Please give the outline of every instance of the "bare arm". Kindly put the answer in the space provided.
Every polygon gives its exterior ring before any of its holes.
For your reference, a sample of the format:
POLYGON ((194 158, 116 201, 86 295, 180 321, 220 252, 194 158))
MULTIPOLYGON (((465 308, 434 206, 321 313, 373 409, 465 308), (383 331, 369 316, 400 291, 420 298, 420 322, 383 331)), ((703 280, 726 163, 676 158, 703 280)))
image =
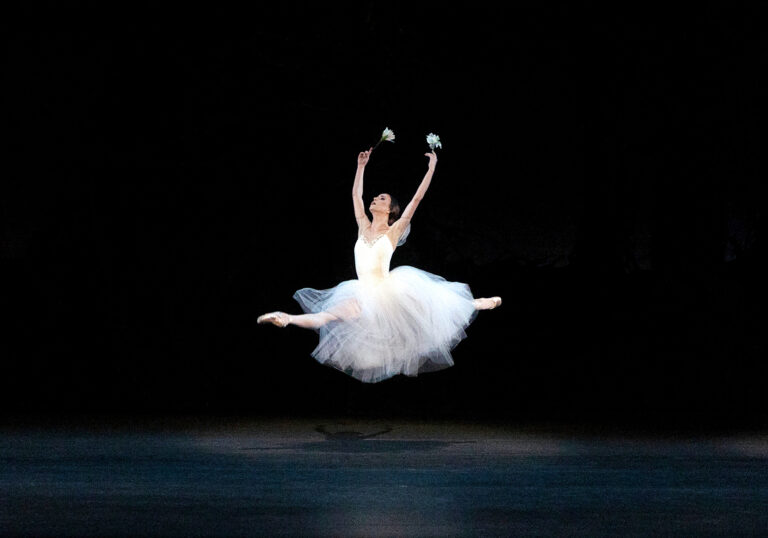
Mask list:
POLYGON ((410 223, 410 221, 415 211, 426 192, 431 182, 431 180, 435 170, 437 159, 436 153, 434 151, 425 154, 430 159, 427 173, 425 175, 415 194, 410 202, 406 207, 398 221, 399 225, 403 227, 410 223))
POLYGON ((370 222, 366 214, 363 199, 363 184, 364 170, 370 156, 372 149, 362 152, 358 155, 358 166, 353 185, 352 194, 355 217, 359 227, 369 226, 370 222))

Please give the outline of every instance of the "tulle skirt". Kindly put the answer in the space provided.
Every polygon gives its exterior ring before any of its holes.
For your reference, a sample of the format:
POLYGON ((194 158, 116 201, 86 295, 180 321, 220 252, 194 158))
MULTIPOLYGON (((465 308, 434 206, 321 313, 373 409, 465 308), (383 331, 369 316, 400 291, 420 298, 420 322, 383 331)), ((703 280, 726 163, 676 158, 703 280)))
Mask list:
POLYGON ((319 328, 319 343, 312 354, 319 362, 336 368, 364 382, 377 382, 399 374, 411 376, 452 366, 453 360, 450 352, 466 335, 464 330, 477 315, 469 285, 457 282, 450 282, 439 276, 410 266, 398 266, 382 279, 347 280, 325 291, 308 288, 299 289, 293 296, 305 313, 329 312, 335 318, 319 328))

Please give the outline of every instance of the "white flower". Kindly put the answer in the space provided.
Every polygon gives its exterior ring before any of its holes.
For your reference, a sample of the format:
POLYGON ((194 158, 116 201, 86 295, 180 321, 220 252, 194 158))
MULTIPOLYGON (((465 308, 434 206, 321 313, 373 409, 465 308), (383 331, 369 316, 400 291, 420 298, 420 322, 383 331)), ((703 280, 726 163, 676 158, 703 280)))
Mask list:
POLYGON ((436 147, 442 149, 442 147, 439 136, 433 133, 430 133, 427 137, 427 142, 433 151, 436 147))
POLYGON ((376 149, 381 143, 385 141, 394 142, 395 138, 394 132, 390 128, 385 128, 383 131, 381 136, 377 143, 373 147, 372 149, 376 149))

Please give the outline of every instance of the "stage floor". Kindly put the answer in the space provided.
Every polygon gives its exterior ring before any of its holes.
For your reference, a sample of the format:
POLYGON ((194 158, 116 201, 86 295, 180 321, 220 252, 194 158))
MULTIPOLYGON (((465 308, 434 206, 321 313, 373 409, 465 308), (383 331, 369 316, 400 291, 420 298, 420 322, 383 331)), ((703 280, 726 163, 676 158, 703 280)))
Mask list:
POLYGON ((768 435, 751 433, 710 436, 601 435, 586 431, 515 429, 447 422, 439 423, 319 420, 307 421, 186 421, 157 419, 137 421, 7 425, 0 428, 0 533, 4 536, 448 536, 566 535, 571 536, 724 535, 764 535, 768 533, 768 435))

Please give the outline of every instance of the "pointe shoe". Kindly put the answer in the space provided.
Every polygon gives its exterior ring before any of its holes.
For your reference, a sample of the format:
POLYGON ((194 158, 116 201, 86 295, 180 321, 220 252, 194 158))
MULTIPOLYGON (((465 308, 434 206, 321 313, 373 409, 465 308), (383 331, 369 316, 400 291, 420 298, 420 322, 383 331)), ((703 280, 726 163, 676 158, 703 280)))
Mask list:
POLYGON ((289 323, 289 316, 282 312, 277 311, 277 312, 268 313, 260 316, 256 319, 258 324, 271 323, 281 328, 287 326, 289 323))
POLYGON ((491 308, 496 308, 502 304, 502 300, 501 297, 497 296, 493 296, 495 297, 491 297, 490 300, 493 301, 494 306, 491 308))

